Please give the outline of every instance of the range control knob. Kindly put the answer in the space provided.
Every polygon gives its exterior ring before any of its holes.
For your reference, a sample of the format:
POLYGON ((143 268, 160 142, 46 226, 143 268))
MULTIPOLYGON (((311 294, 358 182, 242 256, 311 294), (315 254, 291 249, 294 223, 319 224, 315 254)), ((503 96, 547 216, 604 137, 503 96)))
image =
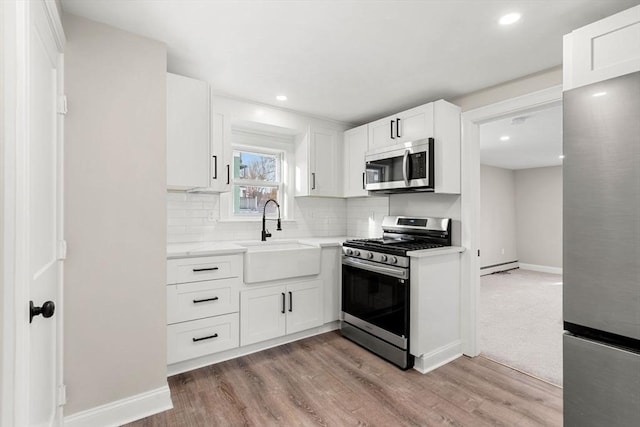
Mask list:
POLYGON ((354 256, 360 256, 360 251, 356 250, 354 250, 353 253, 354 256))
POLYGON ((392 264, 396 264, 398 261, 396 257, 395 256, 391 256, 390 261, 392 264))
POLYGON ((368 254, 367 252, 367 258, 369 259, 373 259, 374 256, 373 253, 369 252, 368 254))
POLYGON ((353 253, 354 252, 350 249, 346 249, 345 251, 347 255, 352 255, 353 253))
POLYGON ((381 255, 381 258, 380 258, 382 262, 386 262, 388 258, 387 257, 386 255, 381 255))

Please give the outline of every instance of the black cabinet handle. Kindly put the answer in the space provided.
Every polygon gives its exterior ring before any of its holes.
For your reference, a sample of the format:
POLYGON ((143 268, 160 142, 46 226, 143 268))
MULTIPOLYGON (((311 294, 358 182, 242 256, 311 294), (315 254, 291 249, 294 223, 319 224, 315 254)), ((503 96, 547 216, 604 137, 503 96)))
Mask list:
POLYGON ((281 313, 284 314, 285 312, 285 293, 283 292, 281 293, 282 297, 282 308, 281 313))
POLYGON ((365 172, 363 172, 362 175, 362 188, 364 191, 365 187, 365 172))
POLYGON ((214 177, 213 175, 212 179, 218 179, 218 174, 217 159, 217 155, 213 155, 214 163, 214 177))
POLYGON ((394 120, 391 120, 390 123, 390 133, 391 139, 395 139, 395 137, 393 129, 394 120))
POLYGON ((48 318, 52 317, 55 311, 55 304, 51 301, 47 301, 40 307, 35 306, 33 301, 30 301, 30 323, 32 323, 33 317, 41 315, 45 318, 48 318))
POLYGON ((310 174, 312 175, 312 190, 315 190, 316 188, 316 174, 314 173, 310 174))
POLYGON ((400 118, 397 118, 396 121, 396 134, 399 139, 401 137, 400 128, 400 118))
POLYGON ((289 293, 289 312, 292 312, 293 307, 292 304, 292 293, 291 291, 287 292, 289 293))
POLYGON ((194 268, 193 271, 194 272, 210 271, 214 271, 220 269, 217 267, 213 267, 209 268, 194 268))
POLYGON ((195 342, 206 340, 219 337, 217 333, 214 334, 209 336, 198 338, 192 338, 192 341, 195 342))
POLYGON ((226 165, 227 171, 227 184, 230 184, 230 165, 228 164, 226 165))
POLYGON ((204 302, 215 301, 219 299, 217 296, 215 297, 204 299, 196 300, 195 298, 193 301, 194 305, 195 304, 204 302))

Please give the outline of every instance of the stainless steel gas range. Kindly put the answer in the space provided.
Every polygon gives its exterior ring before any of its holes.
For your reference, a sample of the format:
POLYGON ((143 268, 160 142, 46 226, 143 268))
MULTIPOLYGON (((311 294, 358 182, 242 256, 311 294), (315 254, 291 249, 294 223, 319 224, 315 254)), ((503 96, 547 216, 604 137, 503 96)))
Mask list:
POLYGON ((410 273, 410 258, 406 252, 451 246, 451 220, 447 218, 437 218, 394 216, 385 216, 382 222, 383 237, 376 239, 348 240, 343 245, 342 268, 342 298, 341 329, 342 335, 368 349, 403 369, 407 369, 413 367, 413 356, 409 353, 410 273))

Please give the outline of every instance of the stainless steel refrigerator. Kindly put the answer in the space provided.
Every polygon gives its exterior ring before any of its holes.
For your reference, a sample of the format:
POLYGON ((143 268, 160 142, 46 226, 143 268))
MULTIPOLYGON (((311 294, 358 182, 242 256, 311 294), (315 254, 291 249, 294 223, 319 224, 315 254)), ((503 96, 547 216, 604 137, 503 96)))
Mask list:
POLYGON ((564 92, 563 105, 564 148, 563 177, 563 258, 563 312, 565 333, 563 339, 564 427, 640 426, 640 71, 564 92))

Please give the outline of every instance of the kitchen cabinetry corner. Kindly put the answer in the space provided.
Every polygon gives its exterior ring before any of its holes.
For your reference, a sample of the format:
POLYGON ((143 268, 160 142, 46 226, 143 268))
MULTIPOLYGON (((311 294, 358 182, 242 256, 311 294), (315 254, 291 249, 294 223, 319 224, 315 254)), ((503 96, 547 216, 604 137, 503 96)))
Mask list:
POLYGON ((344 180, 344 197, 360 197, 367 196, 368 192, 365 189, 365 154, 368 148, 368 125, 363 125, 344 132, 343 139, 344 180))
POLYGON ((295 196, 342 197, 342 168, 341 151, 342 133, 336 130, 317 127, 310 125, 306 134, 296 141, 295 155, 296 161, 295 186, 295 196))

